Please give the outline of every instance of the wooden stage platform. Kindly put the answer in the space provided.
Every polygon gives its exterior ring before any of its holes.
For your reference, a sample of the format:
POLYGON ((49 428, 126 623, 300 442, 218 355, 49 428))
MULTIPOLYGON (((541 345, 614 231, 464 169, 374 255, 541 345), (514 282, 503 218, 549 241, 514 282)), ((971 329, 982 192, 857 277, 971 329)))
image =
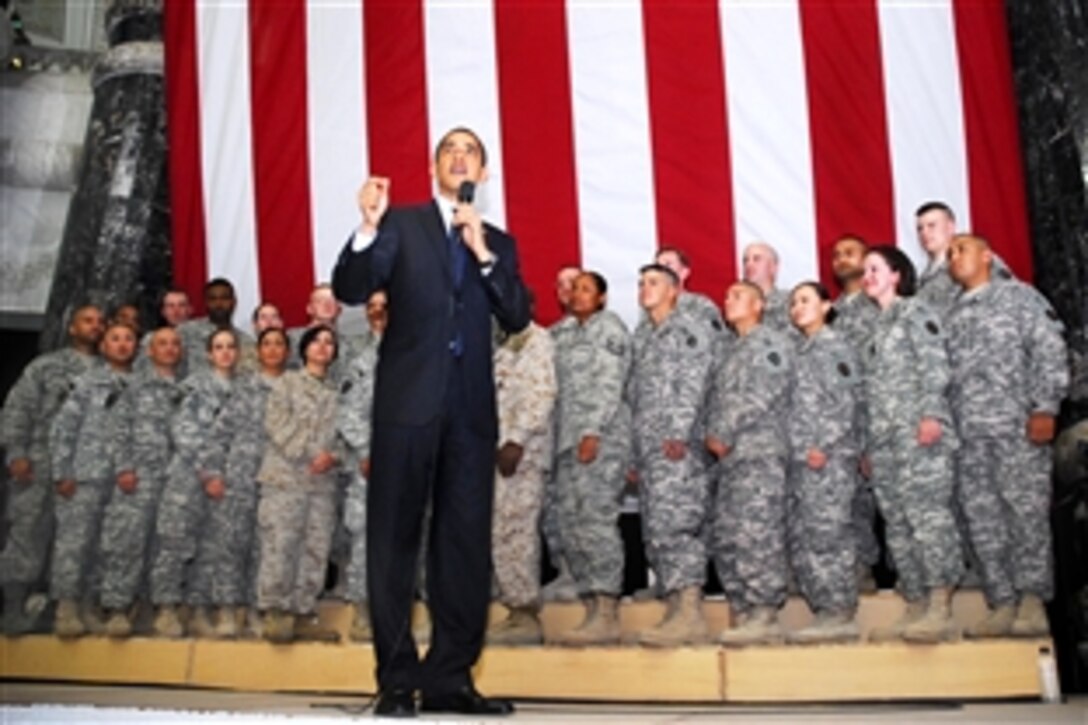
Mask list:
MULTIPOLYGON (((821 702, 951 699, 997 699, 1039 696, 1038 661, 1041 648, 1052 646, 1049 640, 964 641, 933 646, 879 644, 762 647, 735 651, 712 645, 655 651, 632 646, 577 649, 549 647, 487 647, 475 672, 480 689, 489 694, 538 699, 664 702, 821 702)), ((67 642, 48 635, 0 640, 0 678, 99 683, 166 685, 256 691, 374 693, 372 647, 353 643, 273 645, 262 641, 164 640, 145 638, 117 641, 94 636, 67 642)), ((864 633, 899 616, 904 603, 892 592, 863 596, 858 617, 864 633)), ((663 609, 659 602, 625 603, 620 613, 625 632, 634 632, 657 621, 663 609)), ((580 604, 547 605, 543 617, 546 633, 570 626, 581 619, 580 604)), ((954 613, 960 625, 975 621, 985 612, 979 592, 962 592, 954 600, 954 613)), ((789 628, 802 626, 812 617, 801 600, 790 600, 782 619, 789 628)), ((708 601, 704 608, 714 633, 728 624, 728 606, 722 601, 708 601)), ((322 617, 346 632, 350 614, 345 606, 331 602, 322 607, 322 617)))

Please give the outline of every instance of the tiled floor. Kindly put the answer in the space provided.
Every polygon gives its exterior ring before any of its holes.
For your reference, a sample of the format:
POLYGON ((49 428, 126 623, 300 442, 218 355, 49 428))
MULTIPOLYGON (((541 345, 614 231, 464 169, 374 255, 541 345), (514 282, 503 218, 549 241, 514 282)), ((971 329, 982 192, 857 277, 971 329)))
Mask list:
MULTIPOLYGON (((148 687, 100 687, 0 682, 0 723, 45 722, 143 723, 166 722, 282 722, 298 725, 369 717, 367 698, 251 693, 148 687)), ((1088 723, 1088 698, 1080 697, 1055 706, 1034 702, 988 703, 931 703, 740 707, 733 705, 684 706, 545 702, 519 702, 515 720, 519 722, 569 723, 637 723, 651 725, 724 722, 735 723, 917 723, 1088 723)), ((453 716, 439 721, 458 721, 453 716)))

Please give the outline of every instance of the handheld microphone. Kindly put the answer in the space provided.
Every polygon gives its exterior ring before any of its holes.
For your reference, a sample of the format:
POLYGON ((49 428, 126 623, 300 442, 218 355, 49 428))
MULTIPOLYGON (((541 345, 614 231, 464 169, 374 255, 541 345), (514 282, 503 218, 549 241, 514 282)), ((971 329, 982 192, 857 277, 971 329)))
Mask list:
POLYGON ((466 180, 460 183, 457 195, 457 202, 462 203, 470 204, 474 201, 475 184, 471 181, 466 180))

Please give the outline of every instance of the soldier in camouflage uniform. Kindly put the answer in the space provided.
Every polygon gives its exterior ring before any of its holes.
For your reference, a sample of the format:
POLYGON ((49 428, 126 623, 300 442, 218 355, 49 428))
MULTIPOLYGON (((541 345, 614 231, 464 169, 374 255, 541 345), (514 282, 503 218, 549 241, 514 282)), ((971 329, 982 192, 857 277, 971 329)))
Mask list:
POLYGON ((133 372, 140 373, 150 370, 153 365, 149 358, 151 342, 157 330, 163 327, 175 328, 190 319, 192 308, 188 294, 183 290, 175 288, 169 288, 162 293, 159 304, 158 313, 159 318, 149 331, 144 334, 139 345, 139 351, 133 365, 133 372))
POLYGON ((950 374, 942 325, 934 310, 914 295, 914 269, 909 259, 894 246, 874 246, 865 257, 864 290, 882 309, 864 358, 868 412, 867 444, 874 488, 886 525, 887 542, 899 575, 898 588, 909 605, 903 617, 890 627, 873 631, 873 640, 904 639, 912 642, 932 643, 956 636, 950 613, 951 593, 963 572, 963 560, 953 513, 953 455, 958 443, 946 392, 950 374))
POLYGON ((559 636, 560 642, 574 644, 615 642, 619 639, 618 600, 622 583, 623 551, 618 525, 621 493, 624 487, 630 444, 630 411, 622 396, 631 360, 630 335, 621 319, 606 309, 608 283, 596 272, 583 272, 574 282, 570 314, 554 332, 558 394, 556 405, 556 488, 562 546, 586 610, 585 619, 574 629, 559 636))
POLYGON ((198 468, 206 478, 210 487, 223 489, 223 496, 210 505, 209 517, 200 541, 193 569, 198 579, 194 584, 197 590, 208 592, 211 605, 216 609, 215 637, 225 638, 236 637, 247 609, 254 606, 259 545, 256 540, 258 495, 257 474, 268 444, 264 421, 268 395, 275 382, 284 372, 288 356, 288 340, 281 328, 269 328, 260 333, 256 350, 260 372, 239 376, 228 401, 220 414, 215 418, 209 443, 200 453, 198 468))
POLYGON ((206 370, 208 366, 207 343, 210 335, 218 329, 229 329, 233 331, 238 341, 239 368, 244 360, 253 360, 253 340, 251 336, 234 326, 232 320, 236 305, 235 291, 231 282, 223 278, 214 278, 206 283, 204 289, 204 302, 207 313, 207 317, 188 320, 176 327, 182 339, 183 355, 178 374, 180 380, 199 370, 206 370))
POLYGON ((219 329, 211 334, 205 344, 208 366, 190 375, 181 385, 183 398, 171 428, 175 452, 169 468, 156 519, 157 550, 150 572, 150 597, 158 612, 154 622, 155 633, 165 637, 181 637, 184 631, 176 609, 184 601, 194 607, 188 630, 195 636, 209 636, 214 632, 208 610, 210 595, 205 587, 208 577, 192 571, 198 547, 209 518, 209 506, 220 504, 225 492, 222 482, 211 479, 200 468, 202 458, 213 443, 211 436, 216 419, 225 408, 234 389, 234 372, 238 357, 238 338, 231 329, 219 329))
POLYGON ((1049 517, 1053 441, 1056 416, 1068 388, 1069 374, 1062 325, 1046 299, 1033 288, 1018 281, 992 277, 993 254, 984 238, 962 234, 953 239, 950 252, 950 274, 964 289, 948 316, 949 352, 952 369, 950 396, 962 444, 957 456, 960 504, 967 518, 972 547, 979 558, 984 592, 991 610, 988 616, 966 631, 970 637, 1049 636, 1043 601, 1052 597, 1053 587, 1049 517))
POLYGON ((663 647, 702 643, 708 634, 701 610, 701 589, 705 579, 707 557, 703 534, 710 495, 700 420, 716 348, 717 333, 704 317, 696 317, 678 307, 680 280, 669 267, 655 263, 641 268, 639 286, 640 303, 647 316, 634 335, 632 367, 625 394, 632 411, 634 465, 637 471, 642 526, 648 558, 669 604, 665 615, 656 626, 640 634, 639 642, 645 645, 663 647))
MULTIPOLYGON (((831 268, 842 291, 832 306, 836 314, 833 325, 835 332, 853 347, 859 363, 879 314, 879 308, 862 290, 863 261, 869 245, 857 236, 845 236, 836 241, 832 249, 831 268)), ((864 591, 873 591, 877 588, 871 569, 880 560, 880 545, 875 533, 876 501, 869 481, 859 474, 853 505, 852 525, 857 552, 859 586, 864 591)))
MULTIPOLYGON (((543 601, 578 601, 578 592, 566 558, 562 551, 562 545, 559 533, 558 512, 555 475, 557 470, 553 454, 549 477, 546 483, 541 524, 541 528, 551 564, 558 570, 557 576, 540 590, 543 601)), ((553 337, 553 343, 557 331, 570 314, 570 300, 575 279, 582 271, 576 266, 564 266, 557 271, 555 286, 556 298, 563 316, 549 327, 549 332, 553 337)), ((553 415, 553 442, 555 418, 553 415)))
POLYGON ((112 323, 107 326, 99 351, 106 365, 96 366, 81 375, 53 421, 50 437, 50 452, 57 496, 55 503, 56 535, 51 563, 50 596, 57 601, 53 631, 60 637, 73 637, 101 628, 101 617, 93 606, 99 532, 103 511, 110 495, 117 471, 115 465, 124 430, 119 412, 128 382, 129 369, 137 348, 137 334, 126 323, 112 323))
POLYGON ((171 432, 172 419, 180 403, 181 393, 174 374, 181 355, 181 339, 173 327, 162 327, 152 333, 148 349, 149 367, 134 374, 119 405, 120 444, 114 467, 117 471, 116 486, 104 511, 100 543, 102 570, 100 603, 109 614, 105 632, 112 637, 127 637, 132 631, 132 606, 144 584, 150 560, 155 517, 173 451, 171 432))
POLYGON ((494 360, 500 445, 498 449, 492 525, 492 552, 497 598, 508 610, 508 617, 498 621, 486 632, 489 644, 536 644, 542 641, 542 630, 537 614, 540 604, 540 543, 539 525, 546 481, 550 473, 552 448, 553 411, 558 390, 556 377, 554 344, 547 330, 532 322, 521 332, 507 337, 494 353, 494 360))
POLYGON ((679 281, 679 295, 676 308, 690 317, 704 321, 716 339, 727 332, 720 309, 708 296, 686 290, 686 285, 692 271, 689 258, 683 251, 674 247, 662 247, 657 252, 655 262, 668 268, 676 275, 679 281))
POLYGON ((739 336, 716 370, 707 423, 707 447, 719 461, 716 499, 713 508, 712 554, 724 591, 740 625, 721 633, 720 643, 737 646, 781 641, 783 635, 777 620, 777 611, 786 599, 788 571, 786 548, 786 483, 788 452, 788 421, 793 368, 793 345, 785 335, 761 323, 764 301, 761 289, 748 281, 731 285, 725 299, 726 319, 739 336))
POLYGON ((829 293, 819 282, 806 282, 795 287, 791 296, 791 319, 804 337, 796 352, 794 384, 789 421, 791 459, 788 483, 787 525, 789 558, 801 591, 815 615, 814 624, 788 634, 790 642, 812 643, 856 640, 860 634, 854 618, 858 597, 855 532, 852 524, 863 423, 863 380, 855 351, 850 344, 825 323, 835 318, 829 293))
POLYGON ((260 487, 258 522, 261 546, 257 590, 257 606, 264 614, 264 637, 276 642, 306 639, 337 640, 338 632, 321 627, 315 612, 317 598, 323 586, 336 520, 337 473, 343 454, 337 439, 338 389, 326 375, 337 353, 335 332, 327 326, 316 326, 303 333, 299 345, 304 368, 286 373, 278 379, 269 393, 264 424, 269 442, 257 476, 260 487))
POLYGON ((68 330, 70 347, 42 355, 28 365, 7 396, 3 411, 2 435, 9 475, 5 514, 7 537, 0 559, 0 581, 3 585, 4 600, 3 631, 8 634, 22 634, 34 628, 34 617, 25 613, 26 597, 42 585, 51 545, 54 519, 54 480, 50 470, 49 435, 53 419, 69 393, 75 378, 97 363, 96 350, 103 333, 103 314, 97 306, 85 305, 73 310, 68 330))
POLYGON ((348 362, 344 379, 341 383, 338 413, 338 430, 347 452, 345 467, 351 477, 344 503, 342 524, 350 536, 350 552, 346 573, 346 599, 352 603, 354 612, 349 635, 353 641, 368 641, 372 640, 367 590, 366 546, 367 482, 369 471, 373 397, 379 346, 388 319, 386 294, 379 290, 372 294, 367 303, 367 317, 370 328, 354 358, 348 362))
POLYGON ((776 250, 770 245, 764 242, 753 242, 746 246, 742 253, 743 280, 753 284, 761 290, 764 300, 764 308, 761 324, 779 332, 794 334, 794 330, 790 322, 789 313, 789 293, 776 286, 779 263, 779 257, 776 250))

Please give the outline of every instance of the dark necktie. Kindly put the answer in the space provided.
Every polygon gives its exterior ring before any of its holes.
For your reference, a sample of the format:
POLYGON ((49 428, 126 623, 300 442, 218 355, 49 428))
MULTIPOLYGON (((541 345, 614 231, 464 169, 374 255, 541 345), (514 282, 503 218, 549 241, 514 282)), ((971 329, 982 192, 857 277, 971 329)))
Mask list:
POLYGON ((461 237, 460 228, 451 226, 447 236, 448 247, 452 273, 455 287, 460 288, 463 282, 466 259, 466 251, 461 237))

